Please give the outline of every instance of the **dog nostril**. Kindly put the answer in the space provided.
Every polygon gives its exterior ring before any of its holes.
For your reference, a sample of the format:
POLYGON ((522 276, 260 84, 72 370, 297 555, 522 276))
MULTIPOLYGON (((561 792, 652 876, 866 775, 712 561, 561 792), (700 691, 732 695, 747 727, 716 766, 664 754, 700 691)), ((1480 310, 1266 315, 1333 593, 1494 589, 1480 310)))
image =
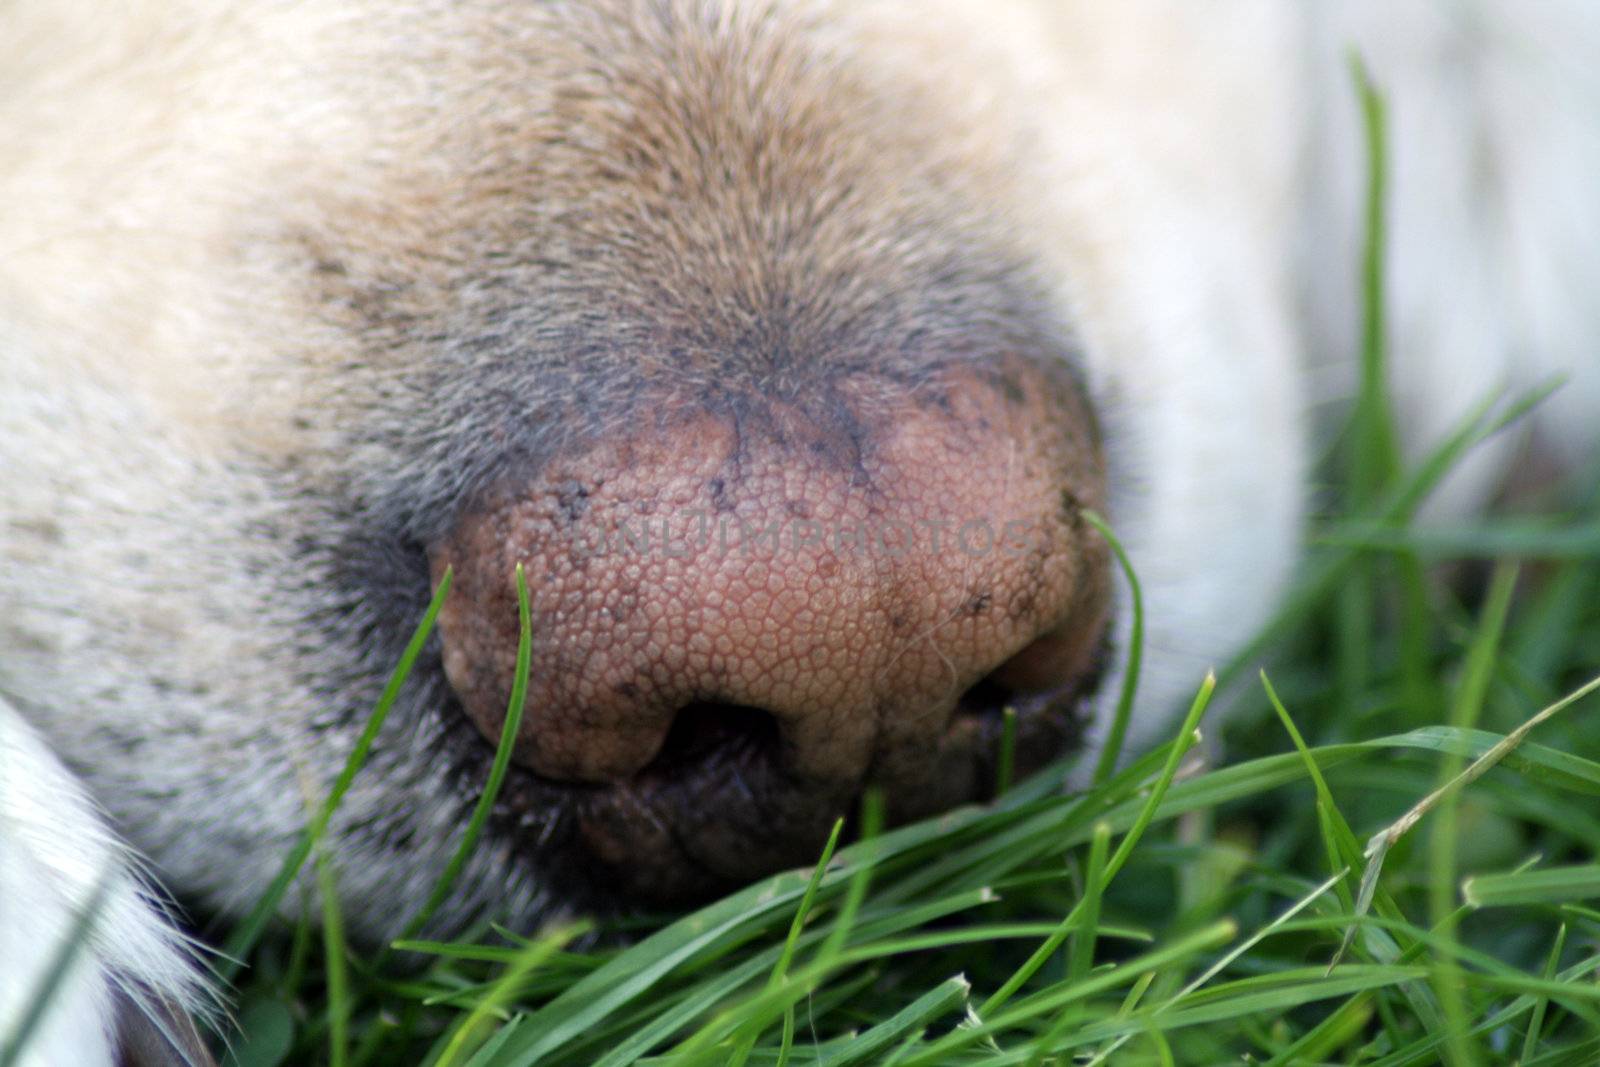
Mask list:
POLYGON ((985 719, 999 716, 1005 707, 1015 703, 1016 695, 1011 688, 998 682, 990 675, 983 678, 963 693, 958 702, 958 713, 985 719))
POLYGON ((958 710, 969 715, 984 717, 999 716, 1006 706, 1038 702, 1039 698, 1049 699, 1075 684, 1084 670, 1086 653, 1093 647, 1080 630, 1070 626, 1063 626, 1040 636, 1010 657, 968 689, 958 701, 958 710))
POLYGON ((1015 714, 1010 770, 1014 782, 1041 769, 1050 759, 1080 742, 1083 721, 1077 710, 1085 685, 1090 685, 1103 643, 1098 628, 1067 625, 1051 631, 1033 640, 967 689, 958 700, 955 720, 974 742, 978 755, 976 783, 979 795, 992 795, 999 787, 1007 727, 1003 712, 1009 707, 1015 714))
POLYGON ((684 706, 676 712, 660 751, 638 775, 643 778, 674 779, 693 772, 703 773, 732 763, 770 758, 776 754, 781 741, 777 719, 770 713, 755 707, 711 702, 695 702, 684 706))

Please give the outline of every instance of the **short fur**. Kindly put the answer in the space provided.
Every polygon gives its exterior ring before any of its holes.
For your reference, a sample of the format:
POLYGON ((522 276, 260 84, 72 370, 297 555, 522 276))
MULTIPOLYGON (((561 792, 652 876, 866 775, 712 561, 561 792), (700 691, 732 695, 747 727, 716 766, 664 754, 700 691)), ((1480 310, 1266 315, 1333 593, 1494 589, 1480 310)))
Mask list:
MULTIPOLYGON (((1396 152, 1392 297, 1400 402, 1419 449, 1487 389, 1566 369, 1574 379, 1540 424, 1568 458, 1593 448, 1600 204, 1592 194, 1600 153, 1599 21, 1586 3, 1481 3, 1449 16, 1423 4, 1128 4, 939 0, 500 0, 243 4, 138 0, 117 10, 66 0, 0 2, 0 529, 0 732, 35 799, 0 809, 0 888, 46 856, 29 833, 103 836, 57 756, 170 887, 227 914, 255 901, 336 773, 429 593, 423 546, 486 486, 566 442, 625 424, 641 403, 784 395, 846 372, 879 374, 888 388, 926 372, 928 351, 973 361, 995 346, 1046 346, 1075 361, 1106 432, 1115 523, 1143 577, 1150 626, 1139 741, 1161 728, 1164 710, 1264 620, 1295 560, 1313 408, 1346 383, 1361 171, 1343 48, 1360 47, 1393 97, 1396 152), (39 821, 38 786, 50 791, 77 830, 39 821)), ((487 765, 488 749, 452 709, 435 652, 429 654, 332 827, 349 918, 358 936, 379 939, 415 910, 454 847, 487 765)), ((463 876, 441 929, 489 909, 521 926, 583 898, 555 797, 543 813, 502 811, 463 876)), ((104 976, 57 1012, 106 1015, 108 981, 193 1001, 170 947, 144 966, 116 949, 165 927, 116 913, 94 956, 104 976)), ((81 871, 24 920, 58 928, 94 876, 81 871)), ((1484 495, 1498 476, 1502 450, 1454 485, 1454 508, 1484 495)), ((0 976, 0 1033, 18 1003, 0 976)), ((18 913, 0 899, 0 943, 18 913)))

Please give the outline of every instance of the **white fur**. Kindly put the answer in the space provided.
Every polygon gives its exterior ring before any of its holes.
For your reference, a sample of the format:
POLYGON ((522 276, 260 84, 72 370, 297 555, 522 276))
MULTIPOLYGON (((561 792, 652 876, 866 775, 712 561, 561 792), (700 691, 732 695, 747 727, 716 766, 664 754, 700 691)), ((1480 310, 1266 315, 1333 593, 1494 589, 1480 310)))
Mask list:
POLYGON ((88 1067, 116 1063, 118 995, 158 1019, 163 1000, 201 1009, 205 1002, 191 953, 137 870, 136 861, 112 834, 79 785, 19 715, 0 698, 0 1048, 36 1002, 61 950, 86 920, 87 930, 20 1059, 22 1067, 88 1067))

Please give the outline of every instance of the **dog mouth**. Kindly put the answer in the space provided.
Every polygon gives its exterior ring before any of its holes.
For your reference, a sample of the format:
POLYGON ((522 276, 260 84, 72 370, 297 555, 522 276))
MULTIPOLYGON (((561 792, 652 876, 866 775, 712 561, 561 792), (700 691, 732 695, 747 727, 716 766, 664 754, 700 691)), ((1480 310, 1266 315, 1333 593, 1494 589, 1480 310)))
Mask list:
MULTIPOLYGON (((711 702, 690 703, 679 712, 663 746, 649 763, 625 779, 599 785, 555 780, 512 762, 495 807, 494 821, 517 853, 555 864, 548 876, 556 886, 596 907, 681 906, 701 902, 766 875, 815 862, 838 819, 852 836, 866 790, 881 789, 890 826, 995 798, 1005 772, 1014 783, 1083 748, 1091 699, 1111 658, 1108 639, 1102 638, 1091 672, 1051 691, 1019 693, 988 677, 966 690, 943 732, 933 744, 882 752, 860 780, 846 781, 809 776, 786 765, 780 726, 761 709, 711 702)), ((471 749, 469 777, 481 783, 495 752, 458 709, 446 709, 455 741, 471 749)))

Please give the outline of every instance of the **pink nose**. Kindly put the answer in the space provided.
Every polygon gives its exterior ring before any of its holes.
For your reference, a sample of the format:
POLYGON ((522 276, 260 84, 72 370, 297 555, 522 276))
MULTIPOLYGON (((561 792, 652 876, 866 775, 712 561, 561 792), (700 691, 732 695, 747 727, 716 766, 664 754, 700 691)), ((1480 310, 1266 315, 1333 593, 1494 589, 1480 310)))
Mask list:
POLYGON ((457 584, 440 620, 446 672, 468 715, 493 740, 503 724, 519 638, 513 568, 526 565, 533 616, 531 682, 514 758, 541 778, 587 785, 583 831, 592 848, 630 881, 668 895, 715 877, 740 878, 811 858, 834 818, 847 813, 864 783, 881 783, 900 816, 923 814, 985 790, 1002 704, 1021 712, 1019 763, 1040 765, 1077 735, 1076 702, 1097 664, 1110 600, 1106 551, 1078 510, 1102 505, 1103 475, 1090 415, 1075 388, 1021 365, 999 376, 948 372, 940 385, 893 397, 865 389, 838 397, 823 416, 775 401, 728 410, 666 411, 547 464, 532 483, 504 491, 464 517, 431 554, 436 578, 450 564, 457 584))

